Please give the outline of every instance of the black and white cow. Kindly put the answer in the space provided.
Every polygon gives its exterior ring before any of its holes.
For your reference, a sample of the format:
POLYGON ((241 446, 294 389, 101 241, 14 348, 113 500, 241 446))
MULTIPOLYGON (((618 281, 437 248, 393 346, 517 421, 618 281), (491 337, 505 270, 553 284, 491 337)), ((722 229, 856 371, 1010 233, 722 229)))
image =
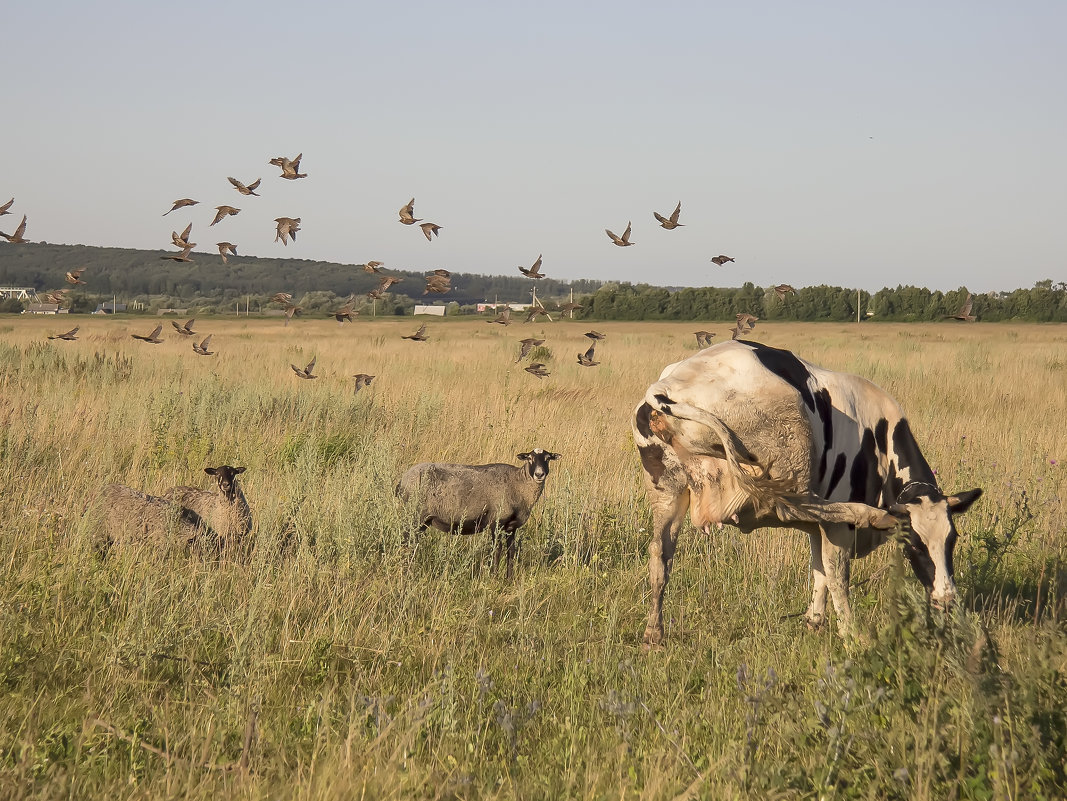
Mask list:
POLYGON ((850 559, 865 556, 889 538, 889 530, 902 523, 908 532, 907 557, 935 603, 948 606, 955 595, 952 554, 957 537, 952 515, 964 512, 981 494, 980 488, 949 496, 943 495, 898 403, 879 387, 860 377, 819 368, 784 350, 741 340, 725 342, 665 368, 635 411, 633 426, 655 519, 650 552, 651 607, 644 642, 651 647, 663 641, 662 598, 671 571, 679 530, 687 510, 694 525, 709 534, 712 526, 730 522, 745 532, 762 527, 793 527, 809 534, 813 593, 805 618, 812 627, 824 623, 828 589, 844 635, 852 631, 848 592, 850 559))

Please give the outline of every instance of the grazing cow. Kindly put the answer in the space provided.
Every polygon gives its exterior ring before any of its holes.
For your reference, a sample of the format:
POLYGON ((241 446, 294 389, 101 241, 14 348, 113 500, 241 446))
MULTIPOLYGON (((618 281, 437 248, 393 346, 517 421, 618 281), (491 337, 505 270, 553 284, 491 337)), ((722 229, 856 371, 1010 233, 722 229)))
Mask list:
POLYGON ((705 532, 728 521, 747 533, 759 527, 797 528, 809 534, 813 594, 805 618, 813 628, 824 623, 828 589, 844 635, 852 632, 848 592, 850 559, 864 557, 889 538, 889 531, 902 523, 908 532, 906 555, 936 604, 949 605, 955 594, 952 554, 957 537, 952 515, 964 512, 981 494, 980 488, 949 496, 942 494, 897 402, 879 387, 860 377, 816 367, 781 349, 743 340, 725 342, 665 368, 635 411, 633 427, 655 520, 650 552, 651 607, 645 634, 646 647, 663 641, 662 596, 671 571, 678 533, 687 510, 694 525, 705 532))

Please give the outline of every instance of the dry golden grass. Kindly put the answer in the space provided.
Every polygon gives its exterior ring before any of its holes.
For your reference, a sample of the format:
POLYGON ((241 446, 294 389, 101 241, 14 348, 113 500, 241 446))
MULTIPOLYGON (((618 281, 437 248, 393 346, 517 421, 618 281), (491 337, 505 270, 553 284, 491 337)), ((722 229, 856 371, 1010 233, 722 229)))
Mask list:
POLYGON ((630 431, 631 410, 665 365, 697 352, 693 323, 599 323, 596 369, 577 365, 589 324, 573 321, 501 327, 478 320, 427 320, 429 342, 402 341, 419 323, 395 317, 340 326, 335 321, 200 318, 197 340, 210 333, 216 356, 200 357, 171 329, 160 346, 130 339, 154 326, 152 318, 84 318, 78 342, 46 341, 69 321, 0 317, 0 509, 3 551, 0 680, 9 695, 0 704, 0 782, 13 795, 245 797, 672 797, 692 786, 695 797, 802 796, 849 787, 896 788, 901 797, 942 797, 950 782, 986 770, 986 784, 1006 797, 1023 768, 1038 770, 1055 739, 1016 736, 1017 765, 992 764, 987 746, 1004 732, 983 721, 945 723, 955 714, 1012 716, 1018 726, 1037 724, 1005 705, 1062 702, 1066 647, 1053 615, 1064 554, 1061 457, 1067 456, 1067 330, 1057 326, 760 324, 752 337, 823 366, 866 376, 898 398, 946 491, 982 486, 987 494, 962 523, 956 577, 967 600, 954 629, 909 651, 891 638, 908 629, 895 610, 916 593, 893 577, 894 550, 884 548, 855 569, 857 616, 875 644, 868 653, 846 655, 831 631, 812 635, 782 616, 806 605, 806 539, 788 532, 705 536, 686 529, 667 600, 669 648, 647 657, 637 648, 646 609, 646 506, 630 431), (432 535, 405 545, 408 520, 391 492, 403 468, 418 461, 507 462, 534 446, 562 453, 524 535, 517 580, 510 585, 482 571, 489 550, 484 539, 432 535), (90 550, 92 496, 112 480, 155 493, 180 483, 210 486, 201 468, 224 463, 248 467, 242 482, 256 523, 252 562, 211 564, 122 553, 101 561, 90 550), (956 669, 981 624, 998 646, 999 670, 1019 677, 1023 698, 956 669), (848 655, 871 685, 896 694, 882 707, 848 708, 840 667, 848 655), (520 337, 544 335, 549 377, 540 381, 515 364, 520 337), (856 728, 850 747, 826 736, 825 716, 856 728), (877 666, 884 653, 909 653, 908 670, 877 666), (920 711, 945 731, 910 735, 920 711), (824 716, 811 711, 828 686, 840 691, 824 716), (318 380, 301 380, 289 369, 314 358, 318 380), (252 746, 243 737, 253 704, 260 710, 252 746), (243 758, 248 769, 221 771, 201 767, 243 758), (354 373, 375 374, 372 386, 353 394, 354 373), (903 676, 927 670, 910 690, 903 676))

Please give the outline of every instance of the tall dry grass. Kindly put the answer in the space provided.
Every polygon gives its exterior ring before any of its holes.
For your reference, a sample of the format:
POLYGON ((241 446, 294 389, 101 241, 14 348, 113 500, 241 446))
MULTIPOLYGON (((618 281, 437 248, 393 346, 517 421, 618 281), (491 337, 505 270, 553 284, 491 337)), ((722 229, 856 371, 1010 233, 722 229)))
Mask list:
POLYGON ((667 602, 669 647, 647 656, 637 647, 646 609, 647 510, 628 423, 632 408, 665 365, 696 352, 693 323, 600 323, 599 368, 582 368, 575 359, 587 346, 580 321, 503 327, 467 320, 428 321, 429 343, 401 340, 418 325, 409 318, 357 322, 200 319, 219 355, 201 358, 176 333, 156 347, 130 339, 152 319, 85 319, 77 343, 44 339, 65 326, 51 319, 0 318, 0 685, 0 796, 258 798, 826 797, 1003 798, 1062 796, 1067 650, 1059 601, 1065 579, 1061 457, 1067 456, 1067 331, 1055 326, 760 324, 754 337, 824 366, 865 375, 898 397, 945 489, 985 488, 987 494, 962 522, 956 574, 965 601, 949 620, 931 618, 891 546, 855 566, 854 600, 864 639, 848 648, 829 631, 809 634, 792 617, 807 601, 806 538, 787 532, 684 534, 667 602), (522 539, 517 580, 510 584, 487 574, 488 543, 481 537, 409 536, 410 516, 391 492, 402 469, 418 461, 505 462, 533 446, 562 453, 522 539), (246 465, 243 484, 256 523, 251 561, 211 563, 133 551, 99 558, 92 548, 92 501, 97 488, 114 480, 151 492, 203 480, 203 466, 246 465), (550 377, 540 381, 515 364, 520 337, 544 334, 550 377), (320 379, 303 382, 289 369, 315 356, 320 379), (351 375, 376 374, 372 387, 353 395, 351 375))

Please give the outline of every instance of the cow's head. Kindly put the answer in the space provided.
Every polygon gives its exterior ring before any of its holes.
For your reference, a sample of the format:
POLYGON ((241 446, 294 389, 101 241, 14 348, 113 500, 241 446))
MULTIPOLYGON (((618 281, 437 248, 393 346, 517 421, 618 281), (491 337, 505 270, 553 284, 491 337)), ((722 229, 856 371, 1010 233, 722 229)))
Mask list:
POLYGON ((539 482, 543 482, 547 477, 549 473, 549 461, 560 458, 559 454, 550 452, 537 448, 529 452, 517 454, 517 458, 522 461, 526 462, 528 474, 534 479, 539 482))
POLYGON ((975 489, 948 496, 943 495, 933 484, 915 481, 906 485, 889 511, 908 526, 908 535, 905 552, 917 576, 931 594, 931 599, 936 605, 946 608, 951 605, 956 594, 954 579, 953 553, 958 536, 953 521, 953 515, 965 512, 982 493, 982 489, 975 489))

